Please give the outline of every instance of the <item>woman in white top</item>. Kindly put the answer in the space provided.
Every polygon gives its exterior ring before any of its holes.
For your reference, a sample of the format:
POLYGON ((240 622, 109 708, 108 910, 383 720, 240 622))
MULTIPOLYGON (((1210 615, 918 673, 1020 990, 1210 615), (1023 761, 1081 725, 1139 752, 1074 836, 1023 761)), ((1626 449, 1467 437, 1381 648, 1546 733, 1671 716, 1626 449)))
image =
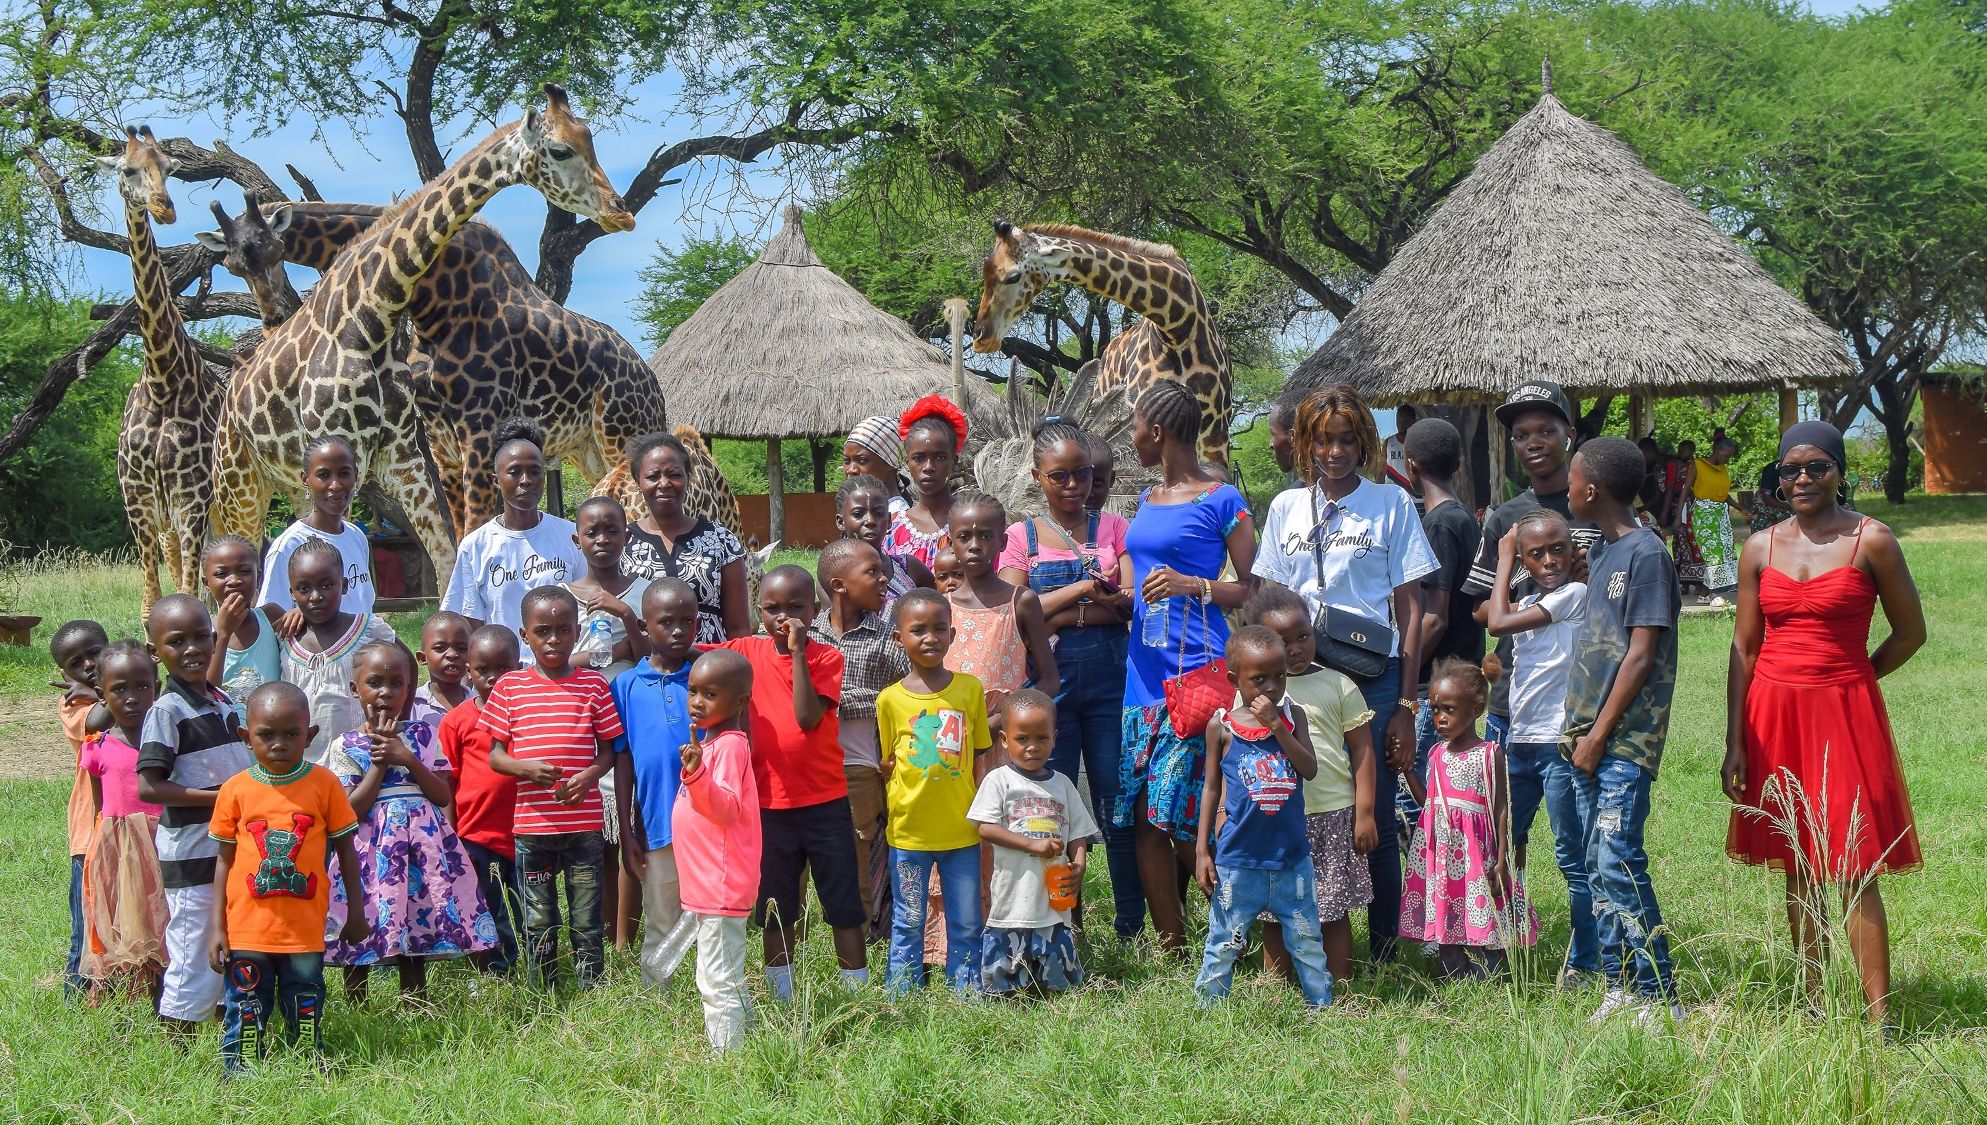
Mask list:
MULTIPOLYGON (((262 567, 262 585, 254 605, 273 605, 288 613, 296 608, 288 583, 288 560, 300 545, 312 539, 326 540, 336 546, 342 559, 345 584, 341 603, 345 612, 363 616, 371 611, 375 601, 370 548, 365 531, 346 519, 359 484, 355 455, 344 438, 329 434, 315 439, 305 449, 306 463, 302 481, 312 505, 272 541, 262 567)), ((300 627, 293 619, 288 635, 300 627)))
POLYGON ((456 564, 440 609, 457 612, 478 625, 501 624, 516 632, 521 628, 521 601, 534 588, 571 581, 586 573, 586 566, 575 540, 575 524, 538 508, 543 494, 545 467, 539 431, 525 422, 506 422, 496 430, 495 483, 505 505, 499 515, 466 536, 459 547, 456 564))
MULTIPOLYGON (((1392 634, 1391 654, 1378 676, 1354 679, 1375 716, 1372 731, 1378 758, 1376 797, 1385 808, 1396 788, 1398 772, 1411 766, 1416 744, 1414 692, 1403 689, 1402 670, 1421 666, 1416 630, 1401 630, 1397 623, 1419 621, 1422 615, 1421 579, 1438 568, 1413 499, 1405 490, 1366 478, 1380 473, 1384 449, 1370 410, 1351 387, 1335 386, 1313 391, 1297 408, 1292 434, 1293 454, 1306 485, 1281 492, 1272 503, 1252 570, 1255 577, 1287 587, 1302 596, 1315 614, 1328 607, 1361 617, 1392 634)), ((1368 912, 1370 954, 1376 963, 1392 959, 1399 921, 1401 875, 1398 833, 1382 829, 1378 845, 1368 856, 1375 894, 1368 912)))

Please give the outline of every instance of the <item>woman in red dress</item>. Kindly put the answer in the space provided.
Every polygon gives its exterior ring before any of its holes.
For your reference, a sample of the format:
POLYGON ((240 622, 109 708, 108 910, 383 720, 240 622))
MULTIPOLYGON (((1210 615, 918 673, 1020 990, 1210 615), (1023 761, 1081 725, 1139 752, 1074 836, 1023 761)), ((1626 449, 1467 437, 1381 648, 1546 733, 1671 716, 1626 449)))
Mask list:
POLYGON ((1904 664, 1926 640, 1923 609, 1899 545, 1889 528, 1843 507, 1837 497, 1846 458, 1840 430, 1819 421, 1790 427, 1781 442, 1779 476, 1793 517, 1746 541, 1741 561, 1737 616, 1728 684, 1728 749, 1722 773, 1724 790, 1735 803, 1728 830, 1727 853, 1741 862, 1765 865, 1785 873, 1788 914, 1807 996, 1815 996, 1827 950, 1826 887, 1833 886, 1843 898, 1844 924, 1872 1020, 1884 1020, 1890 986, 1887 919, 1875 877, 1915 869, 1922 861, 1906 789, 1878 680, 1904 664), (1880 600, 1892 633, 1872 653, 1867 644, 1873 612, 1880 600))

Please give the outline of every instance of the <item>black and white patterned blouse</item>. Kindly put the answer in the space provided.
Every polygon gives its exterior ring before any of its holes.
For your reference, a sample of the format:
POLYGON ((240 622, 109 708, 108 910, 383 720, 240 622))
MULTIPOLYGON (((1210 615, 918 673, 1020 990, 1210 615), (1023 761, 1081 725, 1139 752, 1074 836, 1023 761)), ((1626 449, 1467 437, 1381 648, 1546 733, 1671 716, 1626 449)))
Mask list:
POLYGON ((673 553, 660 536, 637 525, 629 527, 629 540, 620 566, 623 574, 652 581, 673 576, 690 585, 700 607, 700 619, 697 644, 718 644, 726 640, 722 599, 722 572, 725 566, 744 558, 743 546, 729 530, 701 518, 691 529, 676 539, 673 553))

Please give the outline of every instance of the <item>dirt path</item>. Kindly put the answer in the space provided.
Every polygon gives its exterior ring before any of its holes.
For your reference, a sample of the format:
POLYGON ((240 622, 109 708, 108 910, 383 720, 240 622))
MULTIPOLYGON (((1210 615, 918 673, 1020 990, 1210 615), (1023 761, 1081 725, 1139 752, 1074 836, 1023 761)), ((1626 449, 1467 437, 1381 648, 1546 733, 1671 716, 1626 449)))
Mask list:
POLYGON ((71 777, 75 759, 51 704, 43 701, 27 702, 0 701, 0 780, 62 780, 71 777))

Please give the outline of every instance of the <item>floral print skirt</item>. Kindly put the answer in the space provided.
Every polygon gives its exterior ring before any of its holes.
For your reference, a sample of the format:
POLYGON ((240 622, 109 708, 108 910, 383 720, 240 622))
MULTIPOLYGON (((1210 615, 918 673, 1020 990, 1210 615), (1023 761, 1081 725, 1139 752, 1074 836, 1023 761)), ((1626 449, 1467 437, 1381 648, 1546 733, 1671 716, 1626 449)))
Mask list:
POLYGON ((377 800, 354 836, 370 933, 362 943, 349 944, 337 939, 348 909, 335 855, 327 866, 333 895, 327 922, 327 963, 341 966, 373 965, 404 956, 447 958, 494 947, 498 942, 495 921, 483 898, 474 867, 452 827, 432 803, 422 798, 400 797, 377 800))
POLYGON ((1192 843, 1197 835, 1206 746, 1204 735, 1182 740, 1174 733, 1167 710, 1163 704, 1125 708, 1121 726, 1122 763, 1119 799, 1112 818, 1114 828, 1132 828, 1139 818, 1142 805, 1144 821, 1179 840, 1192 843))

